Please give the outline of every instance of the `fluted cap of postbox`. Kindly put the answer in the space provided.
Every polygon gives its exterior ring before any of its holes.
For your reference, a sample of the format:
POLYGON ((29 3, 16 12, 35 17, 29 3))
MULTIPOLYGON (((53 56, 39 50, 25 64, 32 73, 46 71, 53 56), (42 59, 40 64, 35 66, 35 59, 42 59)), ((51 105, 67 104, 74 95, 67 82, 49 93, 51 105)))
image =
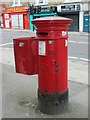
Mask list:
POLYGON ((43 17, 35 19, 31 21, 33 25, 34 23, 34 25, 41 24, 68 24, 72 23, 72 19, 67 18, 63 17, 53 16, 49 16, 51 17, 43 17))

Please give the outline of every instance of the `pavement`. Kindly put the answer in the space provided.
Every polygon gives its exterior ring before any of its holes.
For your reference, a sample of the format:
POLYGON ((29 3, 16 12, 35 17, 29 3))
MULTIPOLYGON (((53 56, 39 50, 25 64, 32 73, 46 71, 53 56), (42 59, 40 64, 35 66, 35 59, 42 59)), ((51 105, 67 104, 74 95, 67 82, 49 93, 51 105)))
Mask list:
POLYGON ((37 106, 38 102, 37 103, 37 98, 38 80, 38 75, 30 75, 32 76, 27 75, 19 74, 15 72, 15 68, 14 55, 13 49, 6 48, 0 47, 0 88, 2 88, 0 92, 0 97, 2 96, 2 100, 0 98, 0 103, 1 103, 2 101, 2 106, 1 104, 0 105, 2 107, 2 111, 0 110, 0 115, 1 117, 6 118, 88 118, 88 76, 88 62, 76 60, 69 59, 69 65, 68 69, 69 73, 68 81, 69 95, 69 102, 68 109, 65 111, 57 115, 48 115, 41 112, 39 110, 37 106), (2 83, 2 87, 1 85, 2 83), (2 112, 2 116, 1 115, 2 112))

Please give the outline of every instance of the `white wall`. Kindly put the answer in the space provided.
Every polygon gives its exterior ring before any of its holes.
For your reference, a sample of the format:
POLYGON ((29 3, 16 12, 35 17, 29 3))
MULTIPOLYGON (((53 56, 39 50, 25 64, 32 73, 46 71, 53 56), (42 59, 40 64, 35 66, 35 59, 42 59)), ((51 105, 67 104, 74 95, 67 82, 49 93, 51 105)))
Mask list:
POLYGON ((83 11, 87 11, 89 9, 88 5, 89 7, 90 3, 82 3, 82 9, 83 11))
POLYGON ((80 11, 79 14, 79 32, 83 32, 83 16, 84 12, 82 11, 80 11))
POLYGON ((81 2, 83 0, 64 0, 64 3, 70 3, 81 2))

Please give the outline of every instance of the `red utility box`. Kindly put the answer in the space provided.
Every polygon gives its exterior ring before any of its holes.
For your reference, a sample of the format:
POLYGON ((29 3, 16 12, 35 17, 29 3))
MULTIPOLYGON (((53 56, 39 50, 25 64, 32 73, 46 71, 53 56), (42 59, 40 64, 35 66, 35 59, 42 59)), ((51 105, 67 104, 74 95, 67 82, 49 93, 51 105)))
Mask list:
POLYGON ((64 107, 65 103, 69 103, 67 102, 68 100, 68 24, 69 26, 71 22, 72 24, 72 20, 67 18, 62 17, 58 17, 54 16, 55 17, 43 17, 38 19, 32 20, 32 24, 36 27, 36 34, 37 34, 36 38, 38 41, 38 67, 38 86, 39 84, 38 93, 38 99, 39 109, 44 112, 47 113, 52 113, 54 114, 60 112, 61 108, 62 109, 61 105, 62 106, 64 107))
POLYGON ((28 37, 24 38, 19 38, 13 39, 14 49, 15 60, 16 72, 18 73, 27 74, 25 75, 30 75, 37 74, 38 73, 37 62, 37 40, 35 40, 35 37, 28 37))

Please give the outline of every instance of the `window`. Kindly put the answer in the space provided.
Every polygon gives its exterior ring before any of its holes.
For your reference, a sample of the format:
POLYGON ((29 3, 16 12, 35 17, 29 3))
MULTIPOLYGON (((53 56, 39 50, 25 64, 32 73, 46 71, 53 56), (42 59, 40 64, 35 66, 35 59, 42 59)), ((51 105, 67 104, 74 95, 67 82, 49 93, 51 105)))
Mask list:
POLYGON ((48 4, 48 0, 35 0, 35 6, 43 5, 47 5, 48 4))
POLYGON ((21 6, 21 0, 12 0, 12 6, 21 6))
POLYGON ((81 2, 81 0, 64 0, 64 3, 68 3, 75 2, 81 2))
POLYGON ((15 5, 18 5, 20 1, 16 0, 15 1, 15 5))
POLYGON ((39 0, 39 4, 42 4, 43 2, 43 0, 39 0))

